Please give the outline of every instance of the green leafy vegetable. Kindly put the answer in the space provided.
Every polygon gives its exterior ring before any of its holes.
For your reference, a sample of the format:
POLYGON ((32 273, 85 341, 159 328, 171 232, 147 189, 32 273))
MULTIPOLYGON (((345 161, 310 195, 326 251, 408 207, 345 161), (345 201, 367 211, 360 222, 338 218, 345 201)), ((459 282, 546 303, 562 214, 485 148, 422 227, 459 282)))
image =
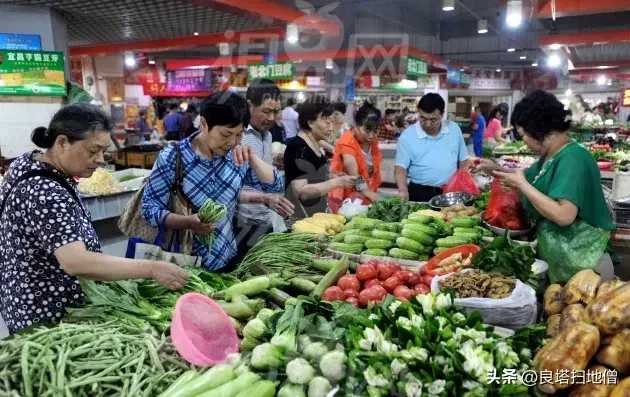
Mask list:
POLYGON ((536 286, 536 282, 532 270, 532 266, 535 261, 535 252, 530 246, 517 244, 505 237, 496 237, 490 244, 483 248, 472 258, 472 267, 488 272, 496 272, 507 276, 514 277, 526 283, 536 286))

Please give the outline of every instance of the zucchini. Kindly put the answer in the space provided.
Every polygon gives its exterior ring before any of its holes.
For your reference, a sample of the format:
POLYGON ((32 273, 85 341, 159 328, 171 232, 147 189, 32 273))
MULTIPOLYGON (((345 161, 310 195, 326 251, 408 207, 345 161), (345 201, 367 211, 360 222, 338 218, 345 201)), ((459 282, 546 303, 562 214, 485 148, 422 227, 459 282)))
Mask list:
POLYGON ((332 268, 338 264, 339 260, 326 258, 321 258, 317 259, 314 259, 311 263, 311 267, 312 267, 323 272, 327 272, 331 270, 332 268))
POLYGON ((373 256, 375 256, 384 257, 388 255, 388 252, 384 249, 368 249, 364 251, 363 250, 362 254, 373 256))
POLYGON ((372 237, 371 234, 371 230, 352 229, 348 229, 343 232, 344 234, 345 232, 345 236, 350 235, 357 236, 372 237))
POLYGON ((364 230, 369 230, 373 229, 378 225, 384 222, 381 221, 381 220, 364 217, 356 217, 352 219, 352 221, 348 224, 352 224, 352 228, 356 228, 364 230))
POLYGON ((295 277, 290 280, 290 286, 296 290, 307 294, 311 293, 316 287, 318 285, 309 280, 303 278, 295 277))
POLYGON ((399 237, 398 233, 391 232, 374 229, 376 230, 372 230, 372 237, 373 237, 377 239, 395 241, 397 237, 399 237))
POLYGON ((392 222, 388 223, 383 223, 376 226, 377 229, 379 230, 397 233, 402 229, 402 227, 401 223, 397 222, 392 222))
POLYGON ((392 241, 379 239, 370 239, 365 242, 365 247, 368 249, 388 249, 392 247, 394 245, 392 241))
POLYGON ((417 231, 421 232, 434 238, 438 236, 438 231, 434 228, 431 226, 423 224, 419 224, 409 223, 405 225, 405 228, 408 228, 417 231))
POLYGON ((401 232, 401 236, 409 238, 424 245, 432 245, 434 242, 434 238, 421 231, 416 230, 409 227, 410 226, 405 226, 401 232))
POLYGON ((471 233, 457 232, 452 236, 458 237, 465 238, 472 242, 477 241, 481 238, 481 235, 477 233, 471 233))
POLYGON ((363 244, 368 240, 371 238, 359 235, 349 235, 344 238, 344 242, 348 244, 363 244))
POLYGON ((457 233, 476 234, 480 234, 480 232, 477 227, 473 228, 455 227, 453 230, 454 234, 457 233))
POLYGON ((417 223, 426 224, 432 221, 433 217, 426 215, 419 214, 415 213, 413 213, 409 215, 407 219, 410 221, 417 223))
POLYGON ((396 243, 399 248, 403 249, 417 253, 423 253, 425 249, 425 247, 420 243, 410 238, 404 237, 401 237, 397 238, 396 243))
POLYGON ((331 238, 331 241, 334 242, 344 242, 345 237, 351 234, 347 233, 350 231, 348 230, 342 232, 337 234, 331 238))
POLYGON ((416 260, 420 257, 417 253, 402 249, 398 248, 393 248, 389 250, 389 256, 399 259, 416 260))
POLYGON ((361 251, 363 251, 364 245, 362 244, 357 244, 337 243, 330 243, 329 248, 335 251, 352 254, 360 254, 361 251))
POLYGON ((324 277, 317 285, 310 295, 318 297, 329 287, 333 285, 344 275, 348 272, 349 266, 349 261, 347 256, 343 256, 343 257, 336 266, 327 273, 324 277))
POLYGON ((448 248, 455 247, 460 245, 464 245, 470 243, 469 239, 457 236, 450 236, 448 237, 447 237, 436 240, 436 245, 439 247, 444 247, 448 248))
POLYGON ((451 220, 451 225, 455 227, 471 228, 477 226, 480 222, 480 218, 478 217, 459 217, 451 220))

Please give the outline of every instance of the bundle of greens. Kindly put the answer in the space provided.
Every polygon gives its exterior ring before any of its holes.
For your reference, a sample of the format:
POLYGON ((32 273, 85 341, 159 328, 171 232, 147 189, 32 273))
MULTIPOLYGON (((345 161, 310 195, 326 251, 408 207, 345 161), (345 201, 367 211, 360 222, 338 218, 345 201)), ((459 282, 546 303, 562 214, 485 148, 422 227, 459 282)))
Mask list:
MULTIPOLYGON (((224 219, 227 214, 227 207, 220 203, 218 203, 211 199, 207 199, 199 210, 198 214, 199 218, 202 223, 211 224, 215 224, 224 219)), ((204 236, 198 237, 209 247, 211 247, 215 237, 215 233, 214 231, 204 236)))
POLYGON ((157 337, 141 329, 121 324, 117 321, 74 324, 62 323, 52 327, 37 327, 0 341, 0 395, 11 396, 112 396, 149 396, 165 389, 189 367, 179 359, 173 347, 165 337, 157 337))
POLYGON ((487 208, 489 200, 490 192, 488 191, 486 192, 482 192, 478 198, 476 198, 473 204, 475 207, 481 211, 483 211, 487 208))
POLYGON ((472 264, 473 267, 491 273, 493 272, 516 278, 535 287, 537 284, 532 270, 532 266, 535 261, 535 252, 529 245, 520 245, 505 237, 496 237, 490 244, 483 248, 473 257, 472 264))
POLYGON ((416 396, 455 396, 470 397, 519 395, 527 396, 528 388, 517 380, 512 384, 488 383, 489 377, 510 368, 516 375, 531 367, 531 351, 526 349, 514 350, 511 339, 503 339, 494 333, 492 328, 484 324, 477 312, 467 316, 452 306, 452 296, 444 294, 436 295, 418 295, 408 303, 389 297, 381 304, 361 314, 355 313, 346 325, 346 349, 348 353, 350 374, 342 390, 346 396, 386 396, 393 395, 416 396))
POLYGON ((420 210, 430 208, 427 204, 408 201, 403 201, 398 197, 392 197, 386 199, 380 200, 372 204, 367 214, 367 217, 375 219, 379 219, 386 222, 399 222, 407 218, 409 214, 420 210))

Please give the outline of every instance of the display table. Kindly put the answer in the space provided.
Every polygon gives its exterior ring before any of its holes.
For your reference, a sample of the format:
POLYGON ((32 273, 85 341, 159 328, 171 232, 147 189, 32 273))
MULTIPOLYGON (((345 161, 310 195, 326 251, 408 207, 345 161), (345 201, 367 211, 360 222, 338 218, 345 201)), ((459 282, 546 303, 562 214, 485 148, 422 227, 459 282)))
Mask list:
POLYGON ((128 151, 117 152, 116 164, 122 167, 136 167, 148 169, 152 168, 158 155, 159 151, 155 151, 147 152, 127 150, 128 151))
POLYGON ((126 191, 121 193, 105 196, 82 197, 82 200, 85 206, 90 212, 92 221, 97 221, 119 217, 122 213, 126 205, 136 192, 134 191, 126 191))

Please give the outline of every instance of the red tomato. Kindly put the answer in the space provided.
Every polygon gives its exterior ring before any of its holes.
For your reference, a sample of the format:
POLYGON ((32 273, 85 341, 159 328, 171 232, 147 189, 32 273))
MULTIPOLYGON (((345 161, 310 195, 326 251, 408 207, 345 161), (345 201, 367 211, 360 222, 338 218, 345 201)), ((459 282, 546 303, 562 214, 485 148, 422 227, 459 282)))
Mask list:
POLYGON ((352 305, 357 306, 359 305, 359 301, 357 297, 348 297, 350 298, 346 298, 345 301, 352 304, 352 305))
POLYGON ((358 298, 359 294, 357 290, 351 289, 344 289, 343 292, 346 300, 347 299, 352 297, 354 298, 358 298))
POLYGON ((395 273, 395 269, 391 264, 387 263, 384 263, 378 266, 378 278, 383 281, 388 279, 389 278, 395 273))
POLYGON ((342 276, 339 280, 337 284, 342 290, 352 289, 356 291, 359 291, 360 287, 360 283, 356 276, 354 275, 347 274, 347 275, 342 276))
POLYGON ((411 289, 404 285, 399 285, 394 291, 393 293, 395 297, 401 300, 405 301, 409 301, 409 299, 413 296, 413 292, 411 289))
POLYGON ((411 272, 411 274, 406 283, 408 286, 412 287, 419 283, 421 280, 421 274, 417 272, 411 272))
POLYGON ((406 270, 400 270, 396 272, 395 272, 393 276, 398 277, 401 281, 403 283, 407 284, 412 276, 413 274, 413 272, 406 270))
POLYGON ((420 283, 414 287, 414 292, 417 294, 426 294, 430 292, 430 289, 426 284, 420 283))
POLYGON ((325 290, 322 296, 322 300, 328 301, 332 301, 343 300, 345 299, 344 293, 339 287, 335 286, 331 286, 325 290))
POLYGON ((428 274, 427 275, 423 275, 421 278, 422 283, 427 284, 425 285, 430 286, 433 278, 435 276, 428 274))
POLYGON ((383 285, 385 289, 389 292, 393 292, 396 288, 397 287, 401 285, 402 283, 400 279, 394 276, 392 276, 388 278, 388 279, 384 281, 383 285))
POLYGON ((377 274, 377 273, 373 266, 369 264, 362 264, 357 267, 356 274, 356 276, 359 281, 365 282, 372 279, 376 278, 377 274))
POLYGON ((367 289, 375 285, 377 285, 382 286, 382 282, 379 280, 375 278, 368 281, 364 284, 364 289, 367 289))
POLYGON ((394 269, 394 273, 395 272, 402 270, 400 264, 399 264, 396 262, 388 262, 388 264, 394 269))
POLYGON ((379 285, 375 285, 377 286, 370 287, 374 290, 375 290, 378 296, 378 300, 379 302, 383 300, 387 295, 387 292, 385 288, 379 285))

